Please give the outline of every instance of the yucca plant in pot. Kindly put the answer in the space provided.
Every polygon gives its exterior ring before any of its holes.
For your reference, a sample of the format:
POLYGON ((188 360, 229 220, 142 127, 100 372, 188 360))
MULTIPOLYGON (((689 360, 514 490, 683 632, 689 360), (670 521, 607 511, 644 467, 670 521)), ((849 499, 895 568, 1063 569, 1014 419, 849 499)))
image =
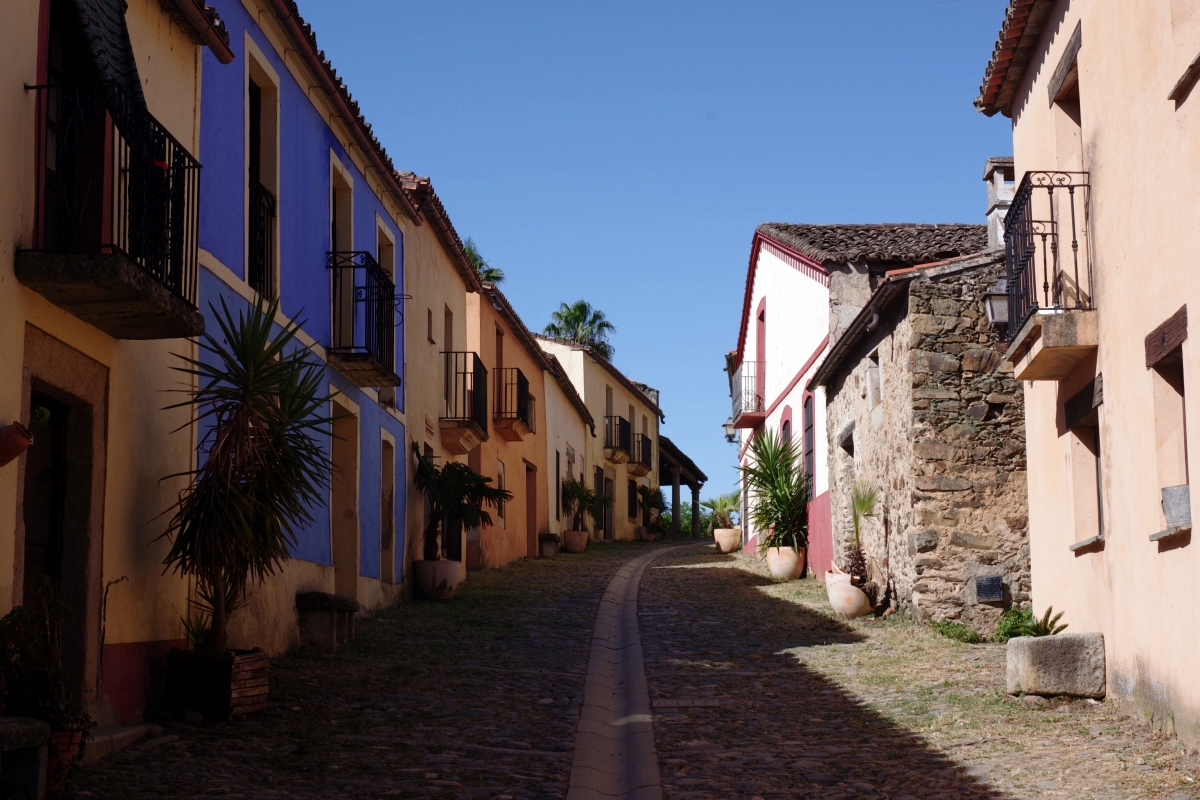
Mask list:
POLYGON ((809 480, 803 467, 801 455, 792 439, 781 437, 777 431, 768 429, 760 432, 751 441, 748 463, 741 468, 749 498, 748 516, 759 533, 759 553, 765 556, 772 576, 782 580, 790 580, 803 576, 806 566, 808 524, 809 480))
POLYGON ((843 616, 852 618, 871 612, 872 606, 870 598, 861 587, 866 585, 866 559, 861 543, 861 534, 864 521, 875 517, 880 493, 878 487, 860 479, 852 486, 850 501, 854 540, 846 559, 846 570, 842 571, 835 566, 826 573, 826 588, 828 597, 835 611, 843 616))
POLYGON ((589 537, 586 518, 590 517, 593 524, 599 518, 596 494, 584 483, 569 477, 561 486, 561 499, 563 512, 570 521, 571 529, 563 532, 564 546, 568 553, 581 553, 585 551, 589 537))
POLYGON ((171 543, 163 565, 196 580, 199 614, 184 622, 193 648, 168 653, 167 698, 178 709, 202 713, 207 719, 220 720, 266 708, 269 659, 260 649, 234 650, 228 643, 228 616, 245 600, 248 586, 265 580, 285 565, 299 528, 315 520, 311 509, 323 508, 331 467, 325 444, 333 421, 327 412, 331 397, 323 392, 324 368, 296 338, 302 322, 294 321, 276 328, 277 301, 261 302, 235 315, 222 300, 220 311, 212 306, 221 335, 206 334, 199 343, 199 358, 179 356, 186 364, 174 369, 190 377, 184 400, 169 407, 194 409, 191 425, 199 425, 197 469, 167 477, 187 477, 188 483, 168 512, 172 516, 162 537, 171 543))
POLYGON ((486 508, 495 508, 498 504, 512 499, 512 492, 489 485, 492 479, 480 475, 465 464, 450 461, 440 466, 421 454, 418 444, 414 442, 411 448, 415 459, 414 484, 427 498, 430 512, 425 523, 423 546, 424 559, 414 564, 418 588, 430 599, 450 599, 458 585, 461 567, 461 562, 441 558, 442 537, 460 535, 463 530, 492 524, 492 519, 486 508))

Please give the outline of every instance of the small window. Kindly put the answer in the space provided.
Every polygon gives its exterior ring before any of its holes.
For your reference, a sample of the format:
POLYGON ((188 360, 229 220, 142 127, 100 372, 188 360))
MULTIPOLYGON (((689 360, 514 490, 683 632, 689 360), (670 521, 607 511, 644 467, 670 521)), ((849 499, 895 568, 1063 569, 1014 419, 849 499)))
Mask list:
POLYGON ((1099 407, 1102 401, 1102 379, 1098 376, 1064 404, 1063 415, 1068 430, 1069 464, 1072 490, 1074 521, 1074 538, 1077 543, 1104 537, 1103 488, 1103 476, 1099 422, 1099 407))
POLYGON ((1185 411, 1185 386, 1181 347, 1176 347, 1151 369, 1154 398, 1155 439, 1158 481, 1160 489, 1164 529, 1169 529, 1180 525, 1182 515, 1173 512, 1189 497, 1189 467, 1187 457, 1187 433, 1185 411))
POLYGON ((804 398, 803 409, 803 439, 804 461, 805 470, 811 481, 815 473, 815 432, 813 395, 809 395, 804 398))
POLYGON ((561 461, 560 452, 556 450, 555 457, 555 479, 556 483, 555 490, 555 516, 556 520, 561 520, 561 461))
POLYGON ((427 309, 427 339, 429 343, 436 344, 433 331, 433 316, 432 309, 427 309))
MULTIPOLYGON (((501 461, 497 461, 497 478, 496 487, 502 490, 506 488, 505 464, 501 461)), ((502 500, 497 504, 496 515, 498 522, 498 527, 504 529, 506 526, 506 511, 504 502, 502 500)))
POLYGON ((784 442, 790 442, 792 434, 791 427, 791 420, 786 420, 782 423, 781 430, 781 436, 784 442))
POLYGON ((628 516, 632 519, 636 519, 638 512, 638 486, 635 480, 628 480, 628 516))
POLYGON ((878 351, 869 355, 867 361, 867 391, 868 407, 873 410, 882 403, 882 393, 880 363, 878 351))

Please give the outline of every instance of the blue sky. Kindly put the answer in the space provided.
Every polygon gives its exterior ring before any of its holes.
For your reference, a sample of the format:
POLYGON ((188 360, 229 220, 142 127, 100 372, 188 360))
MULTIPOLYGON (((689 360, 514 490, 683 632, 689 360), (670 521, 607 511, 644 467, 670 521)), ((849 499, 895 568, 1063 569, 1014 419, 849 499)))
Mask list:
POLYGON ((560 302, 587 298, 617 325, 615 363, 630 377, 660 388, 667 421, 662 430, 710 476, 704 497, 734 486, 734 450, 720 434, 730 406, 722 355, 736 344, 750 240, 759 222, 983 222, 985 157, 1012 154, 1008 119, 982 117, 972 106, 1008 0, 888 0, 881 2, 592 2, 300 0, 300 9, 398 167, 431 176, 461 236, 474 238, 484 256, 507 273, 504 289, 530 328, 539 331, 560 302))

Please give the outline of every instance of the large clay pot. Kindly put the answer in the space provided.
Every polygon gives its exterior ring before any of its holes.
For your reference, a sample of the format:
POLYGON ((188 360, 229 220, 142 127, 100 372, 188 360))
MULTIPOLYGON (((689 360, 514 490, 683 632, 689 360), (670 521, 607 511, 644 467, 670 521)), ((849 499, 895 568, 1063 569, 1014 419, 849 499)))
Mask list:
POLYGON ((83 731, 79 730, 51 731, 48 749, 46 766, 47 790, 62 790, 66 778, 72 767, 81 756, 83 737, 83 731))
POLYGON ((741 545, 741 528, 720 528, 714 530, 714 536, 717 552, 723 554, 734 553, 741 545))
POLYGON ((766 556, 767 565, 772 577, 781 580, 792 580, 802 577, 806 564, 805 560, 806 548, 802 547, 795 549, 788 547, 772 547, 767 549, 766 556))
POLYGON ((640 540, 646 542, 657 541, 659 537, 657 533, 645 526, 638 526, 636 530, 640 540))
POLYGON ((448 600, 453 596, 459 582, 460 566, 458 561, 442 559, 437 561, 421 560, 414 562, 417 586, 426 598, 437 600, 448 600))
POLYGON ((584 553, 589 539, 589 533, 585 531, 568 530, 563 532, 564 544, 564 549, 569 553, 584 553))
POLYGON ((24 453, 33 441, 33 436, 30 431, 18 422, 15 421, 10 425, 0 429, 0 467, 9 463, 24 453))
POLYGON ((851 576, 835 566, 825 573, 825 584, 829 601, 835 612, 841 616, 852 619, 866 614, 872 611, 870 600, 864 592, 851 584, 851 576))

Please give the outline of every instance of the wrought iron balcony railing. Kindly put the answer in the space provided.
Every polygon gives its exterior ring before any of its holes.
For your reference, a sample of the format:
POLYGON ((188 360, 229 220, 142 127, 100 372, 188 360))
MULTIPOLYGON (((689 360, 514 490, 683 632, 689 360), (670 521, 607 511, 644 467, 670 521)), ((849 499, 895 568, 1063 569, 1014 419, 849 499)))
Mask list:
POLYGON ((534 420, 535 400, 529 390, 529 381, 519 368, 505 368, 497 371, 497 389, 495 405, 495 418, 505 423, 520 422, 531 432, 535 431, 534 420))
POLYGON ((653 466, 653 438, 646 434, 634 434, 632 438, 632 449, 628 466, 630 472, 639 476, 649 474, 653 466))
POLYGON ((1031 316, 1041 310, 1092 310, 1094 306, 1091 251, 1089 233, 1090 191, 1089 173, 1084 172, 1033 171, 1024 174, 1005 219, 1005 240, 1010 342, 1016 337, 1031 316))
POLYGON ((253 182, 249 188, 249 254, 247 272, 248 282, 251 288, 263 297, 274 297, 275 293, 274 255, 274 231, 276 212, 276 200, 273 194, 259 182, 253 182))
POLYGON ((619 416, 605 416, 605 449, 615 455, 619 454, 620 458, 611 460, 626 461, 632 449, 631 425, 629 421, 619 416))
POLYGON ((743 361, 734 374, 732 386, 732 416, 736 427, 744 427, 748 419, 764 415, 766 411, 763 362, 743 361))
POLYGON ((486 436, 488 429, 488 400, 487 395, 488 371, 476 353, 467 351, 448 351, 443 353, 445 360, 444 385, 445 408, 442 420, 474 422, 486 436))
POLYGON ((35 86, 39 124, 36 152, 38 174, 34 242, 29 252, 123 255, 194 309, 197 301, 197 244, 200 164, 141 104, 126 95, 113 83, 88 83, 35 86))
POLYGON ((368 251, 348 251, 327 253, 327 266, 331 273, 332 299, 330 358, 346 376, 360 386, 399 386, 399 379, 395 372, 395 349, 396 327, 399 323, 397 309, 399 302, 392 279, 368 251))

